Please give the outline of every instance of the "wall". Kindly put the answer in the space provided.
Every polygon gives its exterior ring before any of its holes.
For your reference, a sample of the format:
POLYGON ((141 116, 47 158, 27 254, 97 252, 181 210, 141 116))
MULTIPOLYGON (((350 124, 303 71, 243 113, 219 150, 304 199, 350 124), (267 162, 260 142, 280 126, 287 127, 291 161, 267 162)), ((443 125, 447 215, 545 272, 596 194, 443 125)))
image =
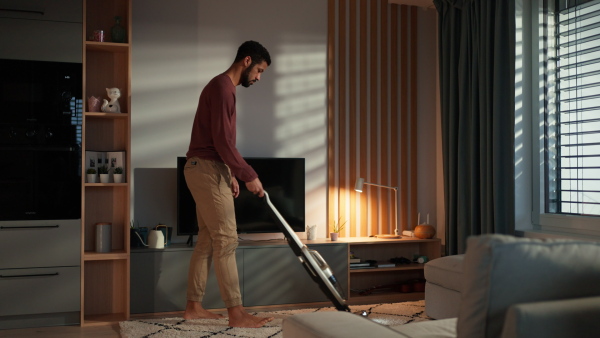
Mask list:
MULTIPOLYGON (((269 49, 273 64, 263 75, 261 81, 250 88, 237 87, 238 133, 237 147, 244 156, 306 157, 306 223, 324 226, 326 208, 326 21, 327 9, 325 0, 309 0, 292 2, 271 0, 248 2, 239 0, 229 1, 182 1, 166 3, 158 0, 133 0, 132 117, 132 165, 133 171, 132 214, 138 226, 152 226, 159 223, 176 226, 176 157, 186 155, 191 127, 200 91, 211 78, 227 69, 233 60, 237 48, 243 41, 252 39, 260 42, 269 49)), ((185 241, 181 237, 174 241, 185 241)))

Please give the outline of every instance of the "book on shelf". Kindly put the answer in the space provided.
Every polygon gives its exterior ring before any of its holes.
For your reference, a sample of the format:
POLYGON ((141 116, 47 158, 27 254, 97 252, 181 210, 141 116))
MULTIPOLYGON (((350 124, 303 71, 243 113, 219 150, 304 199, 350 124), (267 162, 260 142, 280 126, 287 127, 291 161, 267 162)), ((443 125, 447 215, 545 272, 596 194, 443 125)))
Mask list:
POLYGON ((393 263, 380 263, 376 265, 378 266, 376 267, 381 268, 389 268, 397 266, 393 263))
POLYGON ((377 267, 372 265, 368 265, 366 266, 350 266, 349 268, 350 270, 363 269, 373 269, 377 267))
POLYGON ((359 258, 349 258, 349 263, 360 263, 361 261, 361 259, 359 258))

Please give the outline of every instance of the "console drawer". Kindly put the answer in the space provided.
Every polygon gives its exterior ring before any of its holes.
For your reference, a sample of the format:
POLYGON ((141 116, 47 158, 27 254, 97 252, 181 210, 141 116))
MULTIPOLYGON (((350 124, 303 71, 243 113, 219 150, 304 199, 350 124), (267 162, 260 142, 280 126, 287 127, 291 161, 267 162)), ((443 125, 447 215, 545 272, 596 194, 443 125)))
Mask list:
POLYGON ((0 247, 4 253, 11 253, 9 258, 7 254, 0 256, 0 269, 29 268, 60 266, 80 266, 80 247, 81 235, 80 220, 61 220, 59 221, 4 221, 0 223, 0 247))
POLYGON ((55 268, 17 269, 8 269, 0 270, 0 312, 0 316, 23 315, 49 313, 71 312, 80 310, 80 267, 57 267, 55 268))

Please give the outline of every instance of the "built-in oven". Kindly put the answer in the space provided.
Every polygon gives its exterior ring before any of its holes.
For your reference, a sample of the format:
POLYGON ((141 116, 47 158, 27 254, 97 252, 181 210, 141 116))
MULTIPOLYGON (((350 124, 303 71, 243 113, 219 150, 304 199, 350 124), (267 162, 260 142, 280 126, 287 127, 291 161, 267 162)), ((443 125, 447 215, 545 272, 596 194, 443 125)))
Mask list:
POLYGON ((82 116, 82 63, 73 63, 0 59, 0 221, 13 220, 77 219, 81 216, 81 138, 82 116))

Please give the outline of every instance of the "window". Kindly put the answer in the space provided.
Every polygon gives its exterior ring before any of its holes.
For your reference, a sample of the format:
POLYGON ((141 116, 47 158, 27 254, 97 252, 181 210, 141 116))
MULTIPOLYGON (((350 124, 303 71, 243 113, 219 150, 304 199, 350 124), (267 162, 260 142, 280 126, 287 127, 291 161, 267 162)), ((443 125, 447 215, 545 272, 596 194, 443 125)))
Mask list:
POLYGON ((547 51, 555 55, 549 59, 549 69, 546 90, 546 200, 545 207, 547 213, 600 216, 600 0, 558 0, 556 4, 556 9, 548 25, 549 29, 554 31, 554 39, 548 38, 547 51))

